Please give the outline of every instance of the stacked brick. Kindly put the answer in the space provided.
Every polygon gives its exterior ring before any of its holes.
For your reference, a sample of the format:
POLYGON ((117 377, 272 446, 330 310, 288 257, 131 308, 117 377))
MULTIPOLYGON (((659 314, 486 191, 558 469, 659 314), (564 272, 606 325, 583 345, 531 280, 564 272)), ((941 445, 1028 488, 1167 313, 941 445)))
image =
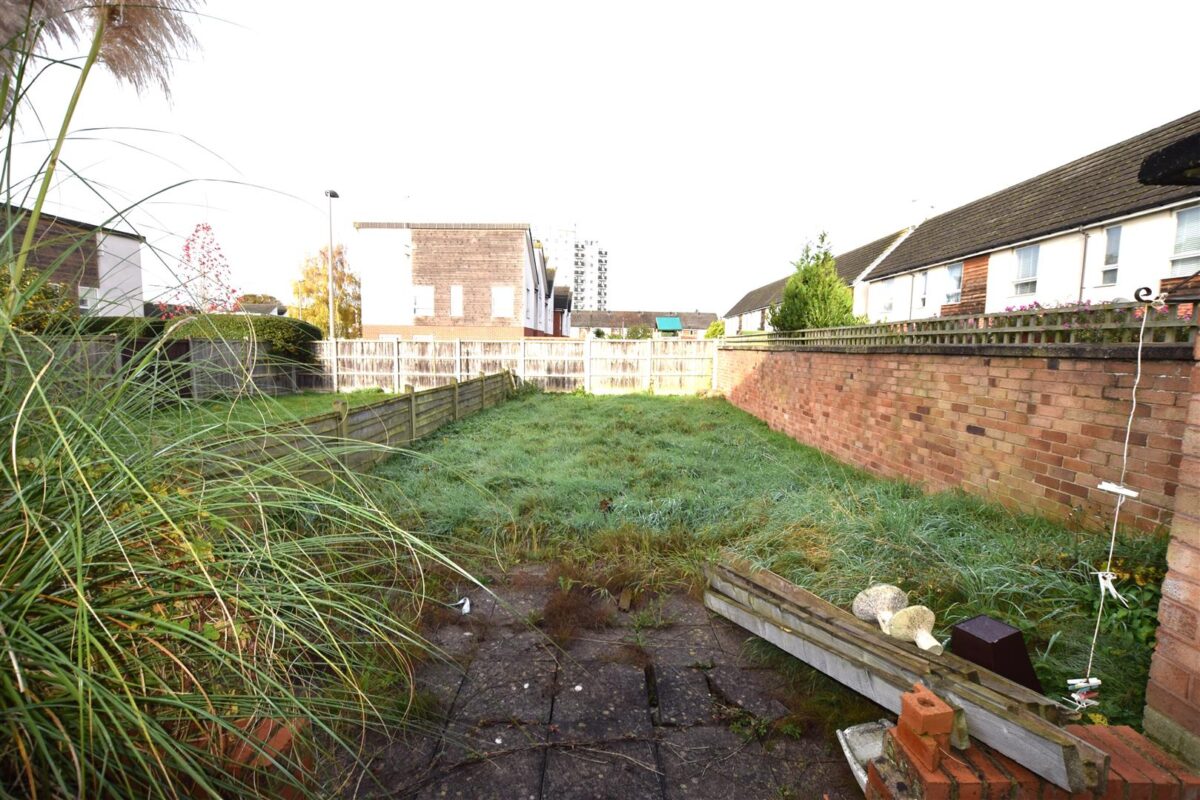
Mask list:
MULTIPOLYGON (((913 480, 932 490, 958 488, 1012 507, 1060 519, 1074 517, 1100 527, 1110 522, 1115 497, 1096 489, 1100 480, 1117 480, 1135 370, 1134 362, 1102 359, 969 356, 927 353, 772 352, 724 349, 719 354, 720 387, 731 402, 801 442, 880 475, 913 480)), ((1149 531, 1170 523, 1181 478, 1182 446, 1192 399, 1193 361, 1146 361, 1139 390, 1126 483, 1142 494, 1123 506, 1123 523, 1149 531)))
MULTIPOLYGON (((1147 697, 1148 708, 1144 722, 1145 730, 1156 739, 1187 755, 1190 760, 1200 763, 1200 627, 1197 622, 1200 611, 1200 370, 1199 366, 1193 373, 1188 428, 1182 442, 1182 458, 1177 481, 1175 516, 1171 529, 1172 539, 1167 553, 1168 571, 1162 586, 1156 648, 1151 666, 1147 697)), ((1200 345, 1198 341, 1196 355, 1200 361, 1200 345)))
POLYGON ((896 727, 887 732, 883 756, 868 763, 867 800, 1109 800, 1200 800, 1200 777, 1129 727, 1071 726, 1067 729, 1109 754, 1111 760, 1107 781, 1098 791, 1070 794, 1050 784, 1011 759, 987 747, 973 743, 967 750, 950 749, 948 742, 954 711, 926 688, 918 685, 902 696, 902 710, 896 727))

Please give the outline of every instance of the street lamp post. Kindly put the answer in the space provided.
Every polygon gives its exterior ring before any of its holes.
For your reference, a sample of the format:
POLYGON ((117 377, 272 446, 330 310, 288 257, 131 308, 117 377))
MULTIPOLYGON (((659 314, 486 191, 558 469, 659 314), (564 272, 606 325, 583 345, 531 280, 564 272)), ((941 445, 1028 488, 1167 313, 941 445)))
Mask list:
POLYGON ((338 391, 338 359, 335 324, 334 279, 334 254, 332 216, 332 200, 340 197, 336 190, 326 190, 324 195, 328 198, 329 244, 327 259, 327 277, 328 281, 327 290, 328 296, 329 346, 332 366, 331 373, 334 393, 338 391))

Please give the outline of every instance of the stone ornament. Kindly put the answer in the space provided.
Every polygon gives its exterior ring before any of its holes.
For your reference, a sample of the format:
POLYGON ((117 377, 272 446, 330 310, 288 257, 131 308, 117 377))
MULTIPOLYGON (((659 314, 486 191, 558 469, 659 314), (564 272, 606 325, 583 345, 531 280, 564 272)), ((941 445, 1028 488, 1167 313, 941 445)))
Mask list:
POLYGON ((894 614, 908 605, 908 597, 906 592, 897 586, 889 584, 875 584, 860 592, 855 598, 852 605, 852 612, 856 617, 865 621, 876 622, 885 633, 888 631, 888 624, 894 614))

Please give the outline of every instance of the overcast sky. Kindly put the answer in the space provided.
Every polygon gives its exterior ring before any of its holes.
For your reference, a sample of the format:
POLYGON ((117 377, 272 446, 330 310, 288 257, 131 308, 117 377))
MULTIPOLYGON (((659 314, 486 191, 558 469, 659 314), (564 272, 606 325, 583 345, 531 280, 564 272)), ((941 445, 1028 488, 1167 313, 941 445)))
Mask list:
MULTIPOLYGON (((1191 38, 1200 27, 1200 2, 963 3, 447 2, 297 2, 212 0, 195 28, 202 47, 177 67, 171 98, 137 94, 100 73, 87 89, 64 160, 118 206, 187 180, 146 203, 133 218, 141 233, 171 258, 197 222, 211 223, 242 290, 288 297, 302 260, 329 237, 325 189, 335 188, 334 232, 355 267, 353 220, 570 222, 609 245, 611 309, 725 311, 749 289, 785 275, 807 239, 828 230, 836 253, 1199 109, 1200 72, 1191 38)), ((102 220, 103 204, 77 181, 67 181, 52 198, 64 214, 102 220)), ((44 124, 57 122, 73 77, 65 72, 47 77, 34 99, 44 124)), ((151 265, 149 282, 162 282, 163 268, 151 265)), ((27 117, 24 133, 33 140, 39 132, 27 117)))

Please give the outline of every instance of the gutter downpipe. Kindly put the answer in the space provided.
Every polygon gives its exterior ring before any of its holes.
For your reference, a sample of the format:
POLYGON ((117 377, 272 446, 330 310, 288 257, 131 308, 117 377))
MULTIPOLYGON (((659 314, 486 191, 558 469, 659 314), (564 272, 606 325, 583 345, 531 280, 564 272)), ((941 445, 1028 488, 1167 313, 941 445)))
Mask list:
POLYGON ((1079 287, 1077 299, 1077 304, 1082 304, 1086 272, 1086 262, 1088 241, 1090 236, 1081 225, 1079 232, 1083 237, 1080 267, 1080 272, 1079 287))

